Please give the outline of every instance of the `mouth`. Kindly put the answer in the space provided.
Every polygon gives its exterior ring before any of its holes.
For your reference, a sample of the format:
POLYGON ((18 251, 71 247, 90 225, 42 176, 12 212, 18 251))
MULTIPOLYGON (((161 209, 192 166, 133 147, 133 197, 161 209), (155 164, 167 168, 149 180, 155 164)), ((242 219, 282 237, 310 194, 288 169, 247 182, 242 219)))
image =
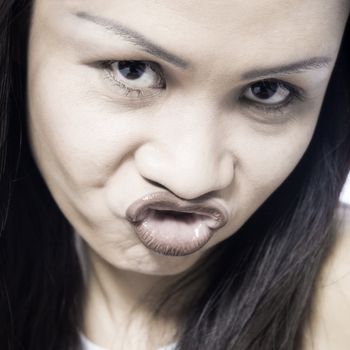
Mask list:
POLYGON ((197 201, 186 201, 179 198, 168 192, 160 191, 145 196, 131 204, 127 210, 126 215, 127 219, 133 224, 136 235, 145 246, 152 251, 161 255, 174 256, 183 256, 191 254, 197 251, 207 244, 217 230, 226 224, 228 219, 226 208, 216 202, 210 201, 200 203, 197 201))
POLYGON ((135 231, 142 243, 149 249, 161 255, 174 256, 183 256, 191 254, 202 248, 210 240, 214 233, 214 229, 211 228, 215 223, 213 219, 205 215, 193 213, 164 210, 148 209, 143 220, 142 220, 135 225, 135 231))

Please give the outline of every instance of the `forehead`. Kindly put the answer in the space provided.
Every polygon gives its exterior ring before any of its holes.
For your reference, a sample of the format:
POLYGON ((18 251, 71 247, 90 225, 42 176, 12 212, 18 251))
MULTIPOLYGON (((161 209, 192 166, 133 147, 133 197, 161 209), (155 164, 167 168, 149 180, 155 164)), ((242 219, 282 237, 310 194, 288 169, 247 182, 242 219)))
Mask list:
MULTIPOLYGON (((217 1, 207 0, 130 0, 126 1, 110 0, 35 0, 36 13, 45 22, 50 22, 50 26, 62 29, 67 23, 67 28, 71 27, 72 13, 83 12, 116 20, 125 25, 142 33, 147 37, 151 38, 159 44, 175 52, 185 53, 192 57, 196 55, 203 60, 203 53, 211 60, 218 56, 218 51, 222 57, 228 54, 238 59, 242 57, 249 59, 250 54, 254 59, 257 52, 275 54, 282 59, 302 57, 309 53, 328 54, 335 53, 338 48, 339 40, 335 40, 343 30, 350 6, 350 1, 344 0, 224 0, 217 1)), ((79 26, 87 25, 80 20, 76 19, 75 30, 79 31, 79 26)))

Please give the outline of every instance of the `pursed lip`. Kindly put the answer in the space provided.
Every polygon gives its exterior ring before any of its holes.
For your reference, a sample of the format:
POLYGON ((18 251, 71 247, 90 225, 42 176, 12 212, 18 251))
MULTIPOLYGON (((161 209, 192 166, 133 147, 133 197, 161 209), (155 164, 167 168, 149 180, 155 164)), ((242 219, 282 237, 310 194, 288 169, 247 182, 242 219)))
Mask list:
POLYGON ((144 196, 132 203, 128 208, 126 212, 126 217, 131 223, 136 224, 146 218, 149 210, 171 211, 178 212, 198 214, 212 219, 213 225, 209 225, 214 229, 217 229, 225 225, 228 220, 228 212, 224 206, 212 200, 199 203, 190 202, 179 198, 169 192, 159 191, 144 196))

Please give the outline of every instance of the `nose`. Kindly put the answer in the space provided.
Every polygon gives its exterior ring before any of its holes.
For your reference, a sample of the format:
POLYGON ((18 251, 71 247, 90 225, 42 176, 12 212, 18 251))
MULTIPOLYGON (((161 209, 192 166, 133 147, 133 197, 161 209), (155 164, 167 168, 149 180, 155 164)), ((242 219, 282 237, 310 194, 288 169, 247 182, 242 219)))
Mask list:
POLYGON ((165 188, 183 199, 194 199, 214 191, 223 190, 232 183, 234 175, 234 159, 231 152, 225 144, 224 131, 214 117, 192 118, 177 118, 176 123, 163 122, 154 129, 147 142, 140 146, 135 153, 135 162, 140 175, 150 182, 160 187, 165 188))

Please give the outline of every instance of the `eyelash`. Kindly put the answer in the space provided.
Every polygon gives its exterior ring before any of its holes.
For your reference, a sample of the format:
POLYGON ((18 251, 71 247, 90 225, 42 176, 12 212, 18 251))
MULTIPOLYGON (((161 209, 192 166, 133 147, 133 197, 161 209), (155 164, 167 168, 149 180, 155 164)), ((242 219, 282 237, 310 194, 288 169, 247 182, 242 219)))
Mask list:
MULTIPOLYGON (((270 83, 272 82, 277 83, 278 87, 286 89, 289 91, 288 97, 286 98, 284 102, 275 105, 271 104, 271 105, 256 102, 245 97, 240 96, 240 100, 249 108, 254 108, 267 114, 282 114, 286 112, 295 102, 300 101, 304 101, 306 97, 303 89, 291 84, 284 81, 273 78, 267 79, 269 78, 251 82, 247 87, 243 89, 244 92, 255 84, 260 83, 270 83)), ((118 60, 107 60, 98 62, 99 67, 103 68, 106 72, 107 77, 112 83, 120 88, 124 91, 123 95, 128 96, 132 93, 137 93, 136 99, 144 97, 144 93, 142 89, 130 88, 120 81, 116 80, 110 73, 112 64, 118 62, 118 60)), ((164 73, 157 71, 156 73, 160 75, 160 78, 164 80, 164 73)), ((141 61, 144 62, 155 64, 153 62, 145 61, 141 61)), ((166 86, 164 83, 164 89, 166 86)))
MULTIPOLYGON (((124 96, 128 96, 131 93, 135 93, 138 95, 137 96, 133 98, 140 98, 145 97, 144 94, 143 90, 134 88, 130 88, 120 81, 119 81, 112 77, 110 73, 112 69, 111 70, 111 65, 119 61, 117 60, 108 60, 106 61, 102 61, 98 62, 98 66, 106 71, 106 78, 111 81, 113 85, 115 85, 120 88, 124 91, 124 96)), ((155 73, 159 74, 161 79, 163 80, 165 79, 163 74, 158 69, 155 73)), ((140 62, 144 62, 155 64, 152 62, 146 61, 142 61, 140 62)), ((124 60, 127 61, 129 60, 124 60)))
POLYGON ((255 84, 259 83, 261 84, 266 83, 270 83, 272 82, 277 83, 278 87, 288 90, 289 94, 283 102, 276 104, 272 104, 270 105, 256 102, 245 97, 242 97, 241 100, 244 104, 247 104, 249 108, 256 108, 261 111, 268 114, 282 114, 288 112, 292 105, 298 101, 302 102, 306 100, 306 94, 303 89, 291 84, 284 81, 273 78, 267 78, 253 82, 247 86, 244 90, 245 91, 251 87, 255 84))

